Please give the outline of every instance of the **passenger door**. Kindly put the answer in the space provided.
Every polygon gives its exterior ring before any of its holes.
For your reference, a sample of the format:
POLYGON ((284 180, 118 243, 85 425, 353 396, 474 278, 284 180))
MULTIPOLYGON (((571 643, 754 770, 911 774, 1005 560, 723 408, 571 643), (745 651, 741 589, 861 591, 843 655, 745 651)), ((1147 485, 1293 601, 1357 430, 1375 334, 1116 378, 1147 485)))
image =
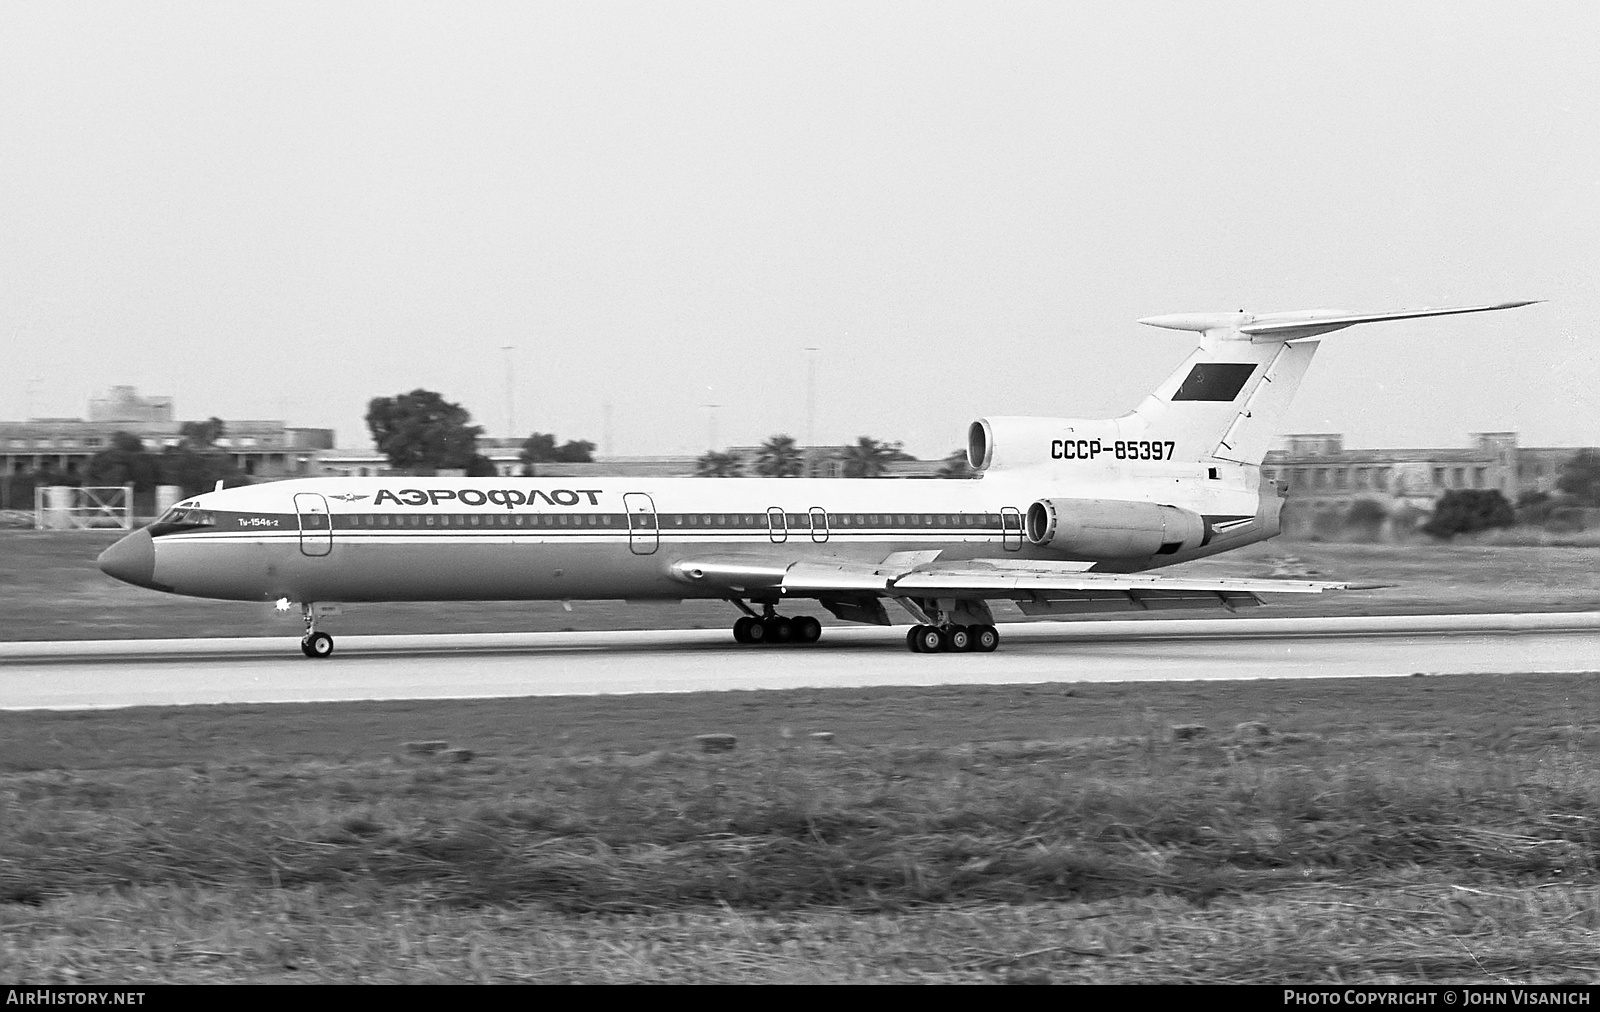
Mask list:
POLYGON ((630 492, 623 495, 624 508, 629 529, 629 547, 635 555, 650 555, 655 553, 659 546, 659 524, 653 499, 646 493, 630 492))
POLYGON ((299 544, 302 554, 313 557, 329 556, 332 548, 332 526, 331 513, 326 499, 319 493, 296 493, 293 498, 299 526, 299 544))
POLYGON ((811 537, 814 542, 823 543, 829 540, 829 524, 827 511, 820 507, 811 507, 809 511, 811 532, 811 537))
POLYGON ((1001 509, 1002 546, 1005 551, 1018 551, 1022 548, 1023 528, 1023 520, 1019 508, 1007 506, 1001 509))

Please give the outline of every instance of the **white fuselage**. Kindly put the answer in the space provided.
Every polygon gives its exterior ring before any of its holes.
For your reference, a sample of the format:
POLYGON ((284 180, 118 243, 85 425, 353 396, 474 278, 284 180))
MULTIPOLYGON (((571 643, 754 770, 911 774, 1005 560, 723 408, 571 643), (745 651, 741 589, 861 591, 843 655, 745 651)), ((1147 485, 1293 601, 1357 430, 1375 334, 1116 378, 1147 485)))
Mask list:
POLYGON ((1215 478, 1197 477, 1198 464, 1142 461, 1143 475, 1131 479, 1126 465, 1113 471, 1087 461, 1073 466, 1070 481, 1038 470, 970 480, 619 478, 443 478, 403 477, 302 479, 224 490, 193 497, 179 506, 196 523, 152 525, 153 567, 146 585, 187 595, 242 600, 337 601, 720 597, 727 591, 686 584, 671 568, 682 559, 706 556, 878 562, 897 552, 937 553, 939 560, 990 558, 1045 559, 1129 572, 1179 562, 1271 536, 1277 525, 1241 520, 1259 513, 1254 468, 1233 468, 1215 478), (1051 495, 1173 504, 1238 525, 1204 548, 1158 558, 1119 561, 1113 566, 1030 543, 1022 519, 1032 502, 1051 495))

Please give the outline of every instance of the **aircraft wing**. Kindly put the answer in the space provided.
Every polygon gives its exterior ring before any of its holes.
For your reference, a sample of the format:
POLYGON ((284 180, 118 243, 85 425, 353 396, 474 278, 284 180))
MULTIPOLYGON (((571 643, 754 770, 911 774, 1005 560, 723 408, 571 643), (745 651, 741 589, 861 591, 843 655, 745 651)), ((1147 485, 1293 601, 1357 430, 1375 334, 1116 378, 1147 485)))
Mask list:
POLYGON ((1010 599, 1029 615, 1205 607, 1231 608, 1261 604, 1258 595, 1280 593, 1307 594, 1360 587, 1350 583, 1262 579, 1243 579, 1087 572, 1082 564, 1024 560, 933 561, 930 553, 896 553, 881 563, 785 561, 771 557, 725 556, 677 562, 672 569, 679 578, 740 594, 772 589, 785 596, 829 599, 896 598, 1010 599))

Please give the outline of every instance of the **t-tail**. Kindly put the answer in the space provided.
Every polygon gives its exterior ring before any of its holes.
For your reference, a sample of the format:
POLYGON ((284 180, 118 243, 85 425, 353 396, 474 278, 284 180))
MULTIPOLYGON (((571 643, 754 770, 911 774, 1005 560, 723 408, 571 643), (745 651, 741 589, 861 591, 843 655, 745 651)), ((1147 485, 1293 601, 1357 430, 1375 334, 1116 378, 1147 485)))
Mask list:
POLYGON ((1280 430, 1283 419, 1323 335, 1357 324, 1509 309, 1534 304, 1526 300, 1489 305, 1367 313, 1316 310, 1266 314, 1179 314, 1149 317, 1138 321, 1149 326, 1200 332, 1201 346, 1130 414, 1117 420, 1124 439, 1171 443, 1170 459, 1182 461, 1215 461, 1259 465, 1280 430))

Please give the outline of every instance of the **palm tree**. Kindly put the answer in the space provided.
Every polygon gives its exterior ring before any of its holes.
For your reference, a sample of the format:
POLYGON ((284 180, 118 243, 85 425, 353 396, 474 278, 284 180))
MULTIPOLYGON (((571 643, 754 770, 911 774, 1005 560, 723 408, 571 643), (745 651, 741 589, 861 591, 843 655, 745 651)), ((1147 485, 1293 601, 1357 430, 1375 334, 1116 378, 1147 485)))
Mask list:
POLYGON ((957 449, 948 454, 944 460, 943 465, 937 473, 937 477, 943 479, 970 479, 976 477, 977 473, 971 467, 968 461, 967 452, 962 449, 957 449))
POLYGON ((696 460, 696 475, 704 477, 742 477, 742 461, 736 453, 709 451, 696 460))
POLYGON ((866 436, 860 436, 856 445, 847 448, 843 455, 845 477, 866 478, 884 477, 890 462, 916 459, 901 450, 901 442, 885 443, 866 436))
POLYGON ((804 458, 793 437, 786 435, 775 435, 761 445, 755 467, 756 473, 762 476, 784 478, 800 476, 804 468, 804 458))

